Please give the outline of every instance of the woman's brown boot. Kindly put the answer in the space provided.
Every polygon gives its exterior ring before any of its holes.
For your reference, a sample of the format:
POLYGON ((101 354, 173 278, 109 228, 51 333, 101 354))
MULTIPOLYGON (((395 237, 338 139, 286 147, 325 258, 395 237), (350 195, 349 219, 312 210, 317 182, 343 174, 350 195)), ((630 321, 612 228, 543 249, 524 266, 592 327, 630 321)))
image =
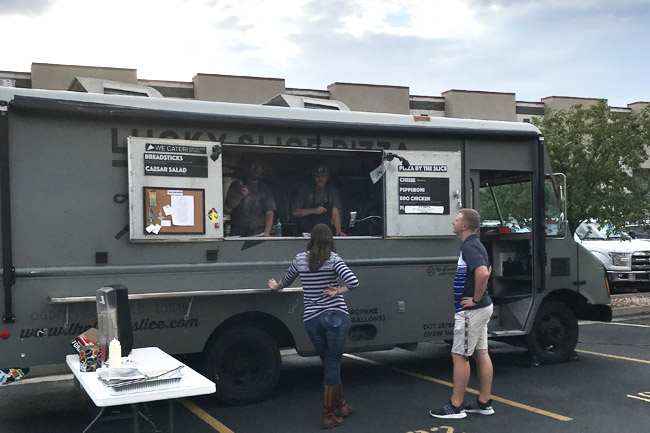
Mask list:
POLYGON ((324 385, 323 410, 323 416, 322 418, 323 428, 332 428, 340 425, 344 420, 340 417, 335 416, 334 411, 338 402, 338 386, 332 386, 324 385))
POLYGON ((336 407, 338 410, 340 415, 344 418, 351 414, 353 410, 353 405, 347 404, 344 398, 343 388, 342 387, 342 382, 335 386, 338 388, 337 398, 337 403, 336 407))

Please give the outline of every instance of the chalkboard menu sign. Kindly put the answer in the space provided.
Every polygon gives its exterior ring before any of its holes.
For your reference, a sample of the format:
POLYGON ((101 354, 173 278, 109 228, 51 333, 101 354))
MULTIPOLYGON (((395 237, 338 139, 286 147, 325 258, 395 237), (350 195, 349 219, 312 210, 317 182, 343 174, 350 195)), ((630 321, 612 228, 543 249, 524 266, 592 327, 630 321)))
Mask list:
POLYGON ((398 181, 399 214, 426 214, 449 215, 450 211, 449 206, 449 178, 399 176, 398 181))

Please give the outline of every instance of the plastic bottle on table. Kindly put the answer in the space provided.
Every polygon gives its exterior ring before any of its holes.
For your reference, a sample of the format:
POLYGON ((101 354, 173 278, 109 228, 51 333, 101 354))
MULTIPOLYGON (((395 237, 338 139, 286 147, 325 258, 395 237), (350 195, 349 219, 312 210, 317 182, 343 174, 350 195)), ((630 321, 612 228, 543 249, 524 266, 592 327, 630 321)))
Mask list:
POLYGON ((110 343, 109 348, 109 368, 121 368, 122 366, 121 344, 118 340, 114 338, 110 343))
POLYGON ((276 226, 276 236, 278 237, 282 237, 282 225, 280 220, 278 220, 278 222, 276 226))

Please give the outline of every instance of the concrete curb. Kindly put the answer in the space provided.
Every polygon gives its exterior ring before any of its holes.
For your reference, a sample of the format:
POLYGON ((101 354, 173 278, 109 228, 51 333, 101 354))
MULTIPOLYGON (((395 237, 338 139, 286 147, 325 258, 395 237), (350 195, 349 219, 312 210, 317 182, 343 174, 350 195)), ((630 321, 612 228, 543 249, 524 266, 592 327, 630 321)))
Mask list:
POLYGON ((650 314, 650 306, 634 306, 632 307, 623 307, 613 308, 613 317, 623 317, 650 314))

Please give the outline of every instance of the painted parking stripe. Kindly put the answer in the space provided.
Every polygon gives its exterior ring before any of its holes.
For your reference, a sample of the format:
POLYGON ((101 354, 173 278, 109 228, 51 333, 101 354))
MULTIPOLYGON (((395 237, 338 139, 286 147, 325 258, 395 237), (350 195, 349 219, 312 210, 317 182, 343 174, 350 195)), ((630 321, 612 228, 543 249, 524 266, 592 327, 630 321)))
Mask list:
POLYGON ((615 355, 606 354, 602 353, 589 351, 580 349, 576 349, 576 352, 593 355, 623 360, 641 363, 650 364, 650 361, 641 359, 627 357, 615 355))
POLYGON ((580 325, 591 325, 595 324, 604 325, 628 326, 633 327, 650 328, 650 325, 636 324, 631 323, 615 322, 604 322, 588 321, 584 321, 586 322, 581 322, 580 325))
POLYGON ((198 417, 217 431, 221 433, 235 433, 213 417, 198 406, 186 398, 182 398, 177 400, 178 402, 198 417))
POLYGON ((650 398, 644 398, 639 396, 633 395, 627 395, 627 397, 628 397, 641 400, 648 402, 650 402, 650 398))
MULTIPOLYGON (((357 361, 379 366, 399 373, 436 383, 453 388, 453 383, 421 374, 386 365, 376 361, 349 354, 344 354, 344 356, 357 361)), ((496 396, 492 395, 491 398, 496 401, 512 406, 562 421, 572 421, 572 418, 561 415, 541 409, 496 396)), ((478 395, 479 391, 468 387, 466 391, 478 395)))

